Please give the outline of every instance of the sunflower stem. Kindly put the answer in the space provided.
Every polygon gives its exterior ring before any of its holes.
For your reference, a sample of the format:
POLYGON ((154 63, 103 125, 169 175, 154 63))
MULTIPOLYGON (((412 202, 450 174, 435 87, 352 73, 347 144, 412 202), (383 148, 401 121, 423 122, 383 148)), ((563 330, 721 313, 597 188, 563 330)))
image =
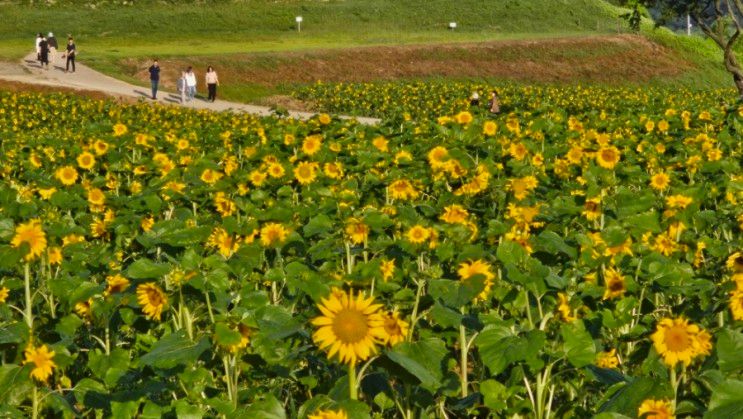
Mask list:
POLYGON ((33 388, 32 399, 32 419, 37 419, 38 417, 39 405, 38 390, 36 386, 34 384, 33 388))
POLYGON ((32 296, 30 286, 30 267, 27 261, 24 266, 24 274, 25 296, 25 319, 28 326, 31 331, 33 328, 32 299, 32 296))
POLYGON ((674 397, 673 398, 672 405, 674 410, 675 410, 678 390, 678 385, 679 383, 677 379, 677 374, 675 366, 670 367, 670 379, 674 397))
POLYGON ((210 300, 209 293, 208 291, 205 291, 206 302, 209 316, 211 323, 214 324, 215 322, 214 315, 212 309, 210 300))
POLYGON ((349 395, 351 400, 358 400, 358 392, 356 375, 356 371, 355 364, 349 364, 348 369, 349 391, 349 395))
MULTIPOLYGON (((461 323, 459 327, 460 361, 460 372, 461 394, 462 399, 468 397, 468 377, 467 373, 468 367, 468 347, 465 326, 461 323)), ((465 308, 461 307, 460 311, 464 316, 465 312, 465 308)))

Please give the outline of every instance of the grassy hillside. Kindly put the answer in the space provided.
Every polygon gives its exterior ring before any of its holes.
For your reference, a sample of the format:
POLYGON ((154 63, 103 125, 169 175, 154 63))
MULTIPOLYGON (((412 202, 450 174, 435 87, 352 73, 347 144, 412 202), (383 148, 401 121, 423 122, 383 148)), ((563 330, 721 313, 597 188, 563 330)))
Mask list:
POLYGON ((617 29, 618 19, 614 7, 600 0, 500 0, 494 1, 472 0, 329 0, 257 0, 230 2, 141 2, 128 6, 105 3, 94 7, 86 6, 86 2, 65 2, 55 5, 6 4, 0 7, 3 23, 0 28, 0 57, 20 56, 33 45, 33 33, 41 31, 76 35, 82 54, 96 56, 189 55, 377 44, 480 40, 611 32, 617 29), (302 31, 297 33, 294 20, 297 15, 303 16, 302 31), (452 31, 446 27, 451 20, 458 23, 457 29, 452 31))

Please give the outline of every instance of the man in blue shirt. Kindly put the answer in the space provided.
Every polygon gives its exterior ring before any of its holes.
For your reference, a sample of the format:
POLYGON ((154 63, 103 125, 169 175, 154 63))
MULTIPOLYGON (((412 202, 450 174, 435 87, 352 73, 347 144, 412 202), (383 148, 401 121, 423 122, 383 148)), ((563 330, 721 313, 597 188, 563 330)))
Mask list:
POLYGON ((160 69, 159 64, 157 59, 155 59, 152 66, 149 67, 150 78, 152 90, 152 99, 155 100, 157 99, 157 94, 160 75, 160 69))

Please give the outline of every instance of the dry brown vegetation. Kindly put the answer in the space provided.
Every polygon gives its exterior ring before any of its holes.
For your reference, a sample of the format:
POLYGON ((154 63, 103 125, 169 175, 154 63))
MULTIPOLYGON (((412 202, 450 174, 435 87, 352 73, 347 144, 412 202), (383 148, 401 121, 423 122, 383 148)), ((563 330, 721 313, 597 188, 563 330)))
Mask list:
MULTIPOLYGON (((644 82, 657 78, 673 78, 695 67, 675 52, 640 36, 618 35, 593 37, 428 45, 385 46, 332 50, 204 56, 188 60, 181 58, 161 60, 164 86, 173 87, 180 70, 190 65, 194 66, 201 84, 205 66, 212 65, 219 71, 221 82, 233 84, 250 84, 269 87, 291 84, 304 84, 319 81, 348 81, 352 82, 437 77, 463 78, 482 77, 531 82, 559 83, 580 81, 613 84, 628 82, 644 82)), ((126 60, 120 64, 129 74, 142 80, 147 80, 149 62, 126 60)))

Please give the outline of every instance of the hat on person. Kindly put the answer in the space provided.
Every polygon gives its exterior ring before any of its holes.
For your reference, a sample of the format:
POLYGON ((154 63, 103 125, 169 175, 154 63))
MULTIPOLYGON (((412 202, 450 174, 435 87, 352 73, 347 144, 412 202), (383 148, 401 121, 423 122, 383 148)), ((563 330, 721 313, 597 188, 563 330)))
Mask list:
POLYGON ((49 32, 48 36, 51 37, 53 37, 54 36, 52 32, 49 32))

